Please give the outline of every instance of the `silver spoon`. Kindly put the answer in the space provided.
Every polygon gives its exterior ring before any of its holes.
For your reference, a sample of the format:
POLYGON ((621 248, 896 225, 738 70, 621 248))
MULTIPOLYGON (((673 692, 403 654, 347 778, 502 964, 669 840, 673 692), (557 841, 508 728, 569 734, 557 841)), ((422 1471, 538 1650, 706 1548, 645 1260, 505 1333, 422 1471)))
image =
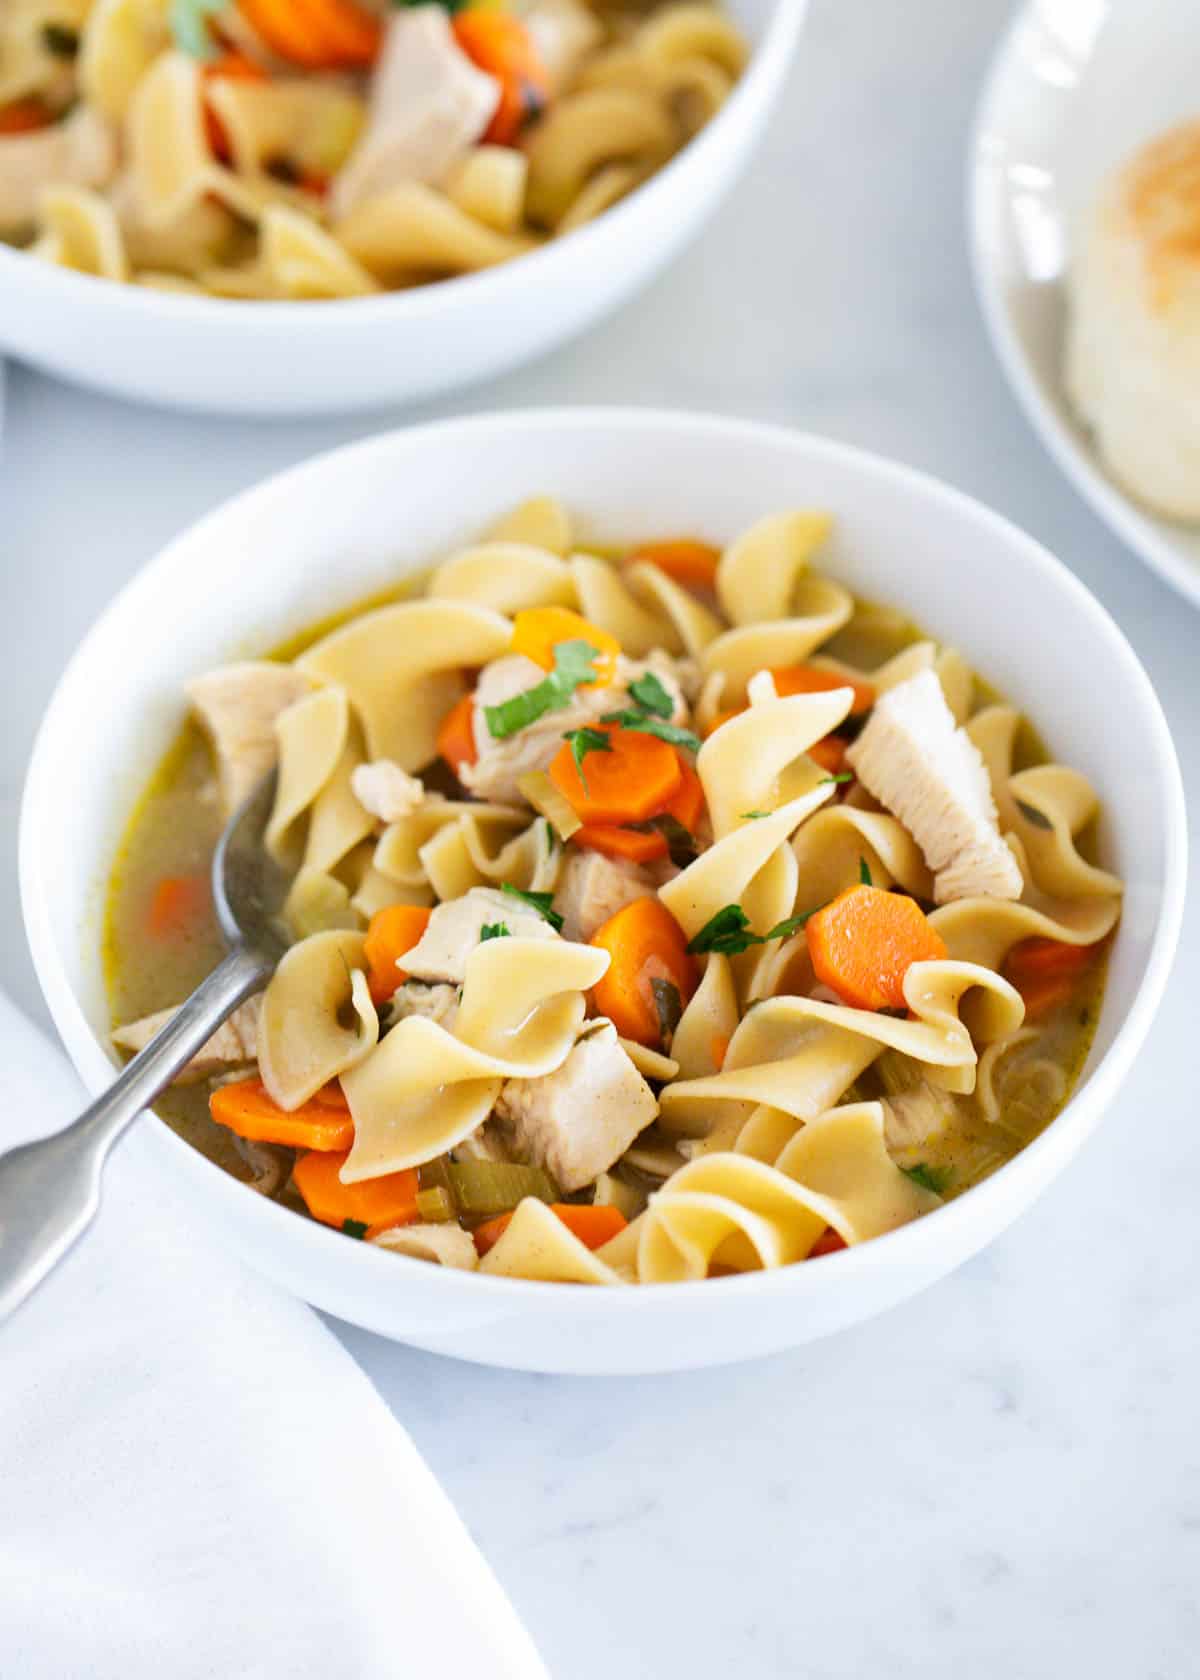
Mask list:
POLYGON ((0 1155, 0 1320, 17 1309, 87 1229, 99 1207, 101 1171, 112 1147, 241 1003, 265 986, 288 945, 279 919, 290 880, 264 847, 263 836, 274 802, 276 775, 273 770, 234 814, 222 834, 212 861, 212 891, 220 928, 229 948, 227 955, 143 1050, 127 1065, 110 1089, 65 1130, 0 1155))

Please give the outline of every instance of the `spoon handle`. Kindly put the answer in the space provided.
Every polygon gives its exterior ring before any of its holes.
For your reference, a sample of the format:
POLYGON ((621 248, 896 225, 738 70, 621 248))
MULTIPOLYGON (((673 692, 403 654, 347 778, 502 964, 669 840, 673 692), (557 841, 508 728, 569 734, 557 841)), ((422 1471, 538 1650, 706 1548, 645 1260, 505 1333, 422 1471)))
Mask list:
POLYGON ((109 1152, 135 1118, 162 1092, 241 1002, 263 987, 271 968, 243 947, 233 949, 149 1044, 128 1064, 110 1088, 64 1130, 0 1155, 0 1321, 16 1310, 87 1229, 99 1206, 101 1171, 109 1152))

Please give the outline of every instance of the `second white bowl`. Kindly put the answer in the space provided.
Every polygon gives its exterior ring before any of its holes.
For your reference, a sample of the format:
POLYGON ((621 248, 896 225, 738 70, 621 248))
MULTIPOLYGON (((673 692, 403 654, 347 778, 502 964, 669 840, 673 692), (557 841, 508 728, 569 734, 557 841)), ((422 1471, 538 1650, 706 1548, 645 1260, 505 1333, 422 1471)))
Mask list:
POLYGON ((696 139, 634 194, 578 231, 507 264, 477 274, 376 297, 337 302, 248 303, 116 285, 42 262, 0 244, 0 349, 54 374, 134 400, 214 412, 288 416, 362 409, 427 397, 493 375, 545 352, 617 307, 650 279, 698 229, 742 171, 783 82, 806 12, 807 0, 729 0, 729 9, 753 47, 750 62, 726 104, 696 139))

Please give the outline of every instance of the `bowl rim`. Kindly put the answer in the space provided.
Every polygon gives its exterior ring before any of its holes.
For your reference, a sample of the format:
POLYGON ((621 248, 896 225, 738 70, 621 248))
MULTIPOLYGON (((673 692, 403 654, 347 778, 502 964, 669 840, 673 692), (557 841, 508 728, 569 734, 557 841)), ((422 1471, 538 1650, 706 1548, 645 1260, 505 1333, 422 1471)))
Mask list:
MULTIPOLYGON (((494 411, 388 430, 311 457, 248 487, 181 531, 127 582, 84 636, 57 682, 35 740, 21 801, 18 862, 22 912, 37 977, 55 1025, 88 1091, 99 1093, 112 1080, 114 1064, 93 1032, 59 956, 49 915, 50 886, 42 880, 38 827, 92 647, 108 637, 111 625, 136 612, 139 595, 176 567, 180 552, 260 505, 287 494, 293 482, 344 457, 378 454, 444 437, 455 450, 474 434, 603 429, 632 435, 663 432, 714 438, 747 450, 757 445, 796 450, 893 486, 937 509, 952 510, 989 529, 1049 576, 1106 645, 1133 701, 1141 706, 1164 843, 1161 899, 1141 981, 1109 1048, 1046 1129, 987 1180, 921 1219, 832 1256, 837 1264, 815 1269, 801 1265, 620 1291, 632 1311, 653 1311, 667 1301, 686 1310, 732 1297, 803 1295, 878 1267, 914 1265, 938 1251, 970 1254, 1008 1224, 1000 1204, 1022 1211, 1054 1180, 1095 1126, 1130 1069, 1161 1003, 1181 931, 1187 876, 1187 819, 1183 783, 1170 729, 1148 674, 1110 613, 1062 561, 1006 517, 927 473, 847 444, 779 425, 677 410, 591 406, 494 411), (971 1243, 972 1228, 986 1232, 982 1243, 971 1243)), ((258 1246, 295 1244, 308 1272, 342 1266, 341 1300, 361 1292, 364 1303, 399 1260, 419 1269, 429 1288, 470 1301, 480 1288, 532 1310, 558 1311, 564 1305, 563 1284, 461 1271, 345 1242, 343 1235, 260 1197, 235 1203, 247 1190, 163 1124, 150 1133, 167 1169, 206 1187, 205 1196, 222 1202, 221 1218, 239 1225, 252 1205, 258 1246)), ((572 1311, 607 1314, 611 1292, 577 1285, 571 1292, 572 1311)))
POLYGON ((770 101, 798 38, 810 0, 772 0, 763 30, 728 98, 704 128, 676 152, 663 167, 616 204, 582 226, 494 266, 412 287, 361 297, 315 300, 245 300, 167 291, 109 280, 43 262, 27 251, 0 243, 0 282, 8 269, 18 281, 31 278, 33 263, 40 264, 39 285, 58 289, 61 305, 111 307, 126 318, 204 331, 255 327, 290 332, 302 321, 311 328, 314 302, 320 303, 317 319, 329 319, 333 331, 349 320, 367 327, 400 319, 422 324, 440 311, 500 304, 508 287, 554 284, 563 265, 602 255, 604 240, 619 236, 626 224, 667 209, 682 173, 702 172, 707 158, 719 149, 733 120, 770 101))

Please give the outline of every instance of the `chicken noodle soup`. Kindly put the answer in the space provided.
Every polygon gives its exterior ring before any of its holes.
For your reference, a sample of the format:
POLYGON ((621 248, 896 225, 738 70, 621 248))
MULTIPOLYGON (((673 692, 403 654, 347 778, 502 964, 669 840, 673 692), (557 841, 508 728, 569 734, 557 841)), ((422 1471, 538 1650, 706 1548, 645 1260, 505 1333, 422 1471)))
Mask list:
POLYGON ((605 211, 659 169, 716 114, 742 70, 748 51, 733 24, 709 4, 594 7, 585 0, 467 0, 466 4, 397 5, 384 0, 25 0, 0 5, 0 237, 53 262, 110 280, 241 299, 345 299, 479 270, 519 255, 605 211))
POLYGON ((272 767, 279 773, 267 844, 295 874, 286 909, 292 944, 263 996, 243 1005, 161 1102, 160 1112, 190 1141, 256 1190, 354 1237, 433 1262, 522 1277, 611 1284, 676 1281, 804 1261, 896 1228, 966 1191, 1037 1135, 1065 1102, 1091 1040, 1122 884, 1096 861, 1097 793, 1078 772, 1050 760, 1022 715, 895 610, 860 601, 815 566, 831 521, 818 511, 769 514, 722 551, 692 538, 653 541, 616 554, 586 549, 566 509, 542 498, 432 567, 417 595, 364 607, 274 659, 227 665, 189 683, 192 716, 138 808, 112 878, 107 939, 117 1045, 136 1051, 219 957, 206 873, 222 821, 272 767))

